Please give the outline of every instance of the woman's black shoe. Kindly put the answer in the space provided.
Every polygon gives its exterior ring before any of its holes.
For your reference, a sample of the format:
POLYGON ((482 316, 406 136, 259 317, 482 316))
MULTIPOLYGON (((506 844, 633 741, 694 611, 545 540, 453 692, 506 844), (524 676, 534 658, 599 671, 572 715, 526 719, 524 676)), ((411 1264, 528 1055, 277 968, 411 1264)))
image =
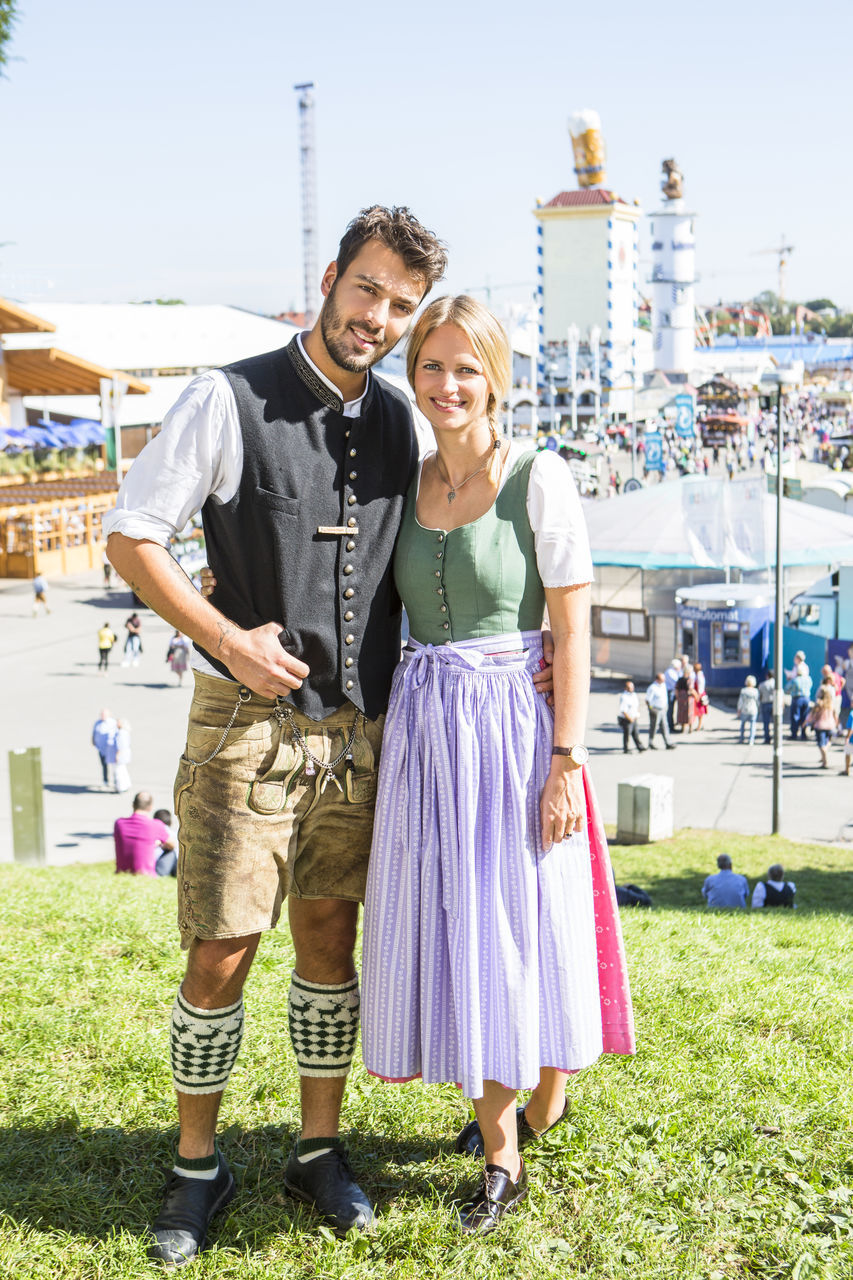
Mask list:
MULTIPOLYGON (((516 1115, 518 1146, 520 1150, 538 1141, 541 1137, 566 1120, 569 1113, 569 1102, 567 1097, 563 1111, 556 1121, 539 1133, 527 1123, 524 1104, 517 1108, 516 1115)), ((484 1156, 484 1145, 478 1121, 475 1119, 463 1128, 458 1135, 455 1144, 455 1153, 470 1155, 480 1159, 484 1156)))
POLYGON ((151 1228, 155 1243, 148 1249, 149 1257, 175 1267, 183 1266, 194 1258, 204 1247, 210 1222, 216 1213, 232 1199, 235 1191, 234 1178, 221 1154, 216 1177, 212 1180, 185 1177, 173 1172, 168 1179, 161 1209, 151 1228))
POLYGON ((528 1193, 528 1178, 526 1166, 522 1159, 516 1183, 510 1179, 508 1171, 496 1165, 487 1164, 481 1182, 471 1197, 459 1206, 460 1231, 469 1234, 488 1234, 498 1226, 503 1216, 515 1210, 528 1193))

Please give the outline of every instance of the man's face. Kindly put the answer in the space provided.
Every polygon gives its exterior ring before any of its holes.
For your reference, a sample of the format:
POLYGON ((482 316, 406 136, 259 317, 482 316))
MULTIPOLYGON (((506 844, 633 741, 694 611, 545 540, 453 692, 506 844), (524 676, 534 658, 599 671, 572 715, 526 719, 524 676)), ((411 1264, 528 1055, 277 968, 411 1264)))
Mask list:
POLYGON ((371 241, 362 248, 339 278, 335 262, 329 265, 323 279, 321 288, 325 298, 319 321, 322 338, 331 360, 339 367, 351 373, 364 372, 384 357, 404 335, 425 291, 424 280, 410 272, 402 258, 379 241, 371 241))

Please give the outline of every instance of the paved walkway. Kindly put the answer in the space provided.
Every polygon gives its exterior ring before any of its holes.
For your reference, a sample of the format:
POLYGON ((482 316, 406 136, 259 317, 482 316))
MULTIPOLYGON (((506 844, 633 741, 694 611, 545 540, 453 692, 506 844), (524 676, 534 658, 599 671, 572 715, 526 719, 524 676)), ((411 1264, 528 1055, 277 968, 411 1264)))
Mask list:
MULTIPOLYGON (((33 618, 31 584, 0 579, 0 653, 4 674, 0 742, 0 861, 13 859, 7 753, 11 748, 37 746, 42 750, 47 855, 52 864, 113 858, 112 825, 116 817, 129 812, 133 791, 152 790, 156 807, 171 808, 172 779, 184 742, 191 676, 180 689, 164 660, 171 628, 143 609, 143 653, 139 667, 122 668, 116 649, 107 678, 98 675, 96 631, 106 618, 120 638, 132 604, 126 591, 104 592, 99 572, 50 583, 51 616, 33 618), (132 792, 118 797, 101 789, 99 759, 90 741, 92 725, 103 705, 132 722, 132 792)), ((615 823, 618 781, 638 773, 663 773, 675 778, 675 824, 749 833, 770 832, 772 749, 758 744, 751 748, 737 745, 737 724, 730 709, 712 705, 703 733, 677 737, 678 749, 625 757, 615 719, 618 685, 596 681, 591 700, 588 741, 592 752, 592 774, 607 823, 615 823)), ((844 759, 840 749, 832 748, 830 770, 820 770, 816 745, 785 740, 782 833, 801 840, 853 841, 853 779, 837 776, 844 759)))

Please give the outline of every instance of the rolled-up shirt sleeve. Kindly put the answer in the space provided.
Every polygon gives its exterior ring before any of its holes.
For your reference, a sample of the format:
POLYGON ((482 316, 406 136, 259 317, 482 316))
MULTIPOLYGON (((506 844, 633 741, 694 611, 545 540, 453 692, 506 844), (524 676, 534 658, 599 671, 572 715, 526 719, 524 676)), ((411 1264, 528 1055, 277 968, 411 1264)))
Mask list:
POLYGON ((194 378, 167 414, 160 433, 147 444, 130 469, 119 491, 116 506, 103 520, 104 536, 116 532, 135 540, 151 540, 165 547, 210 498, 227 503, 237 491, 242 470, 242 440, 233 392, 226 376, 216 369, 194 378))
POLYGON ((538 568, 544 587, 553 588, 592 583, 594 575, 587 529, 575 481, 565 461, 552 451, 542 450, 536 457, 530 469, 527 497, 527 511, 534 537, 538 568))

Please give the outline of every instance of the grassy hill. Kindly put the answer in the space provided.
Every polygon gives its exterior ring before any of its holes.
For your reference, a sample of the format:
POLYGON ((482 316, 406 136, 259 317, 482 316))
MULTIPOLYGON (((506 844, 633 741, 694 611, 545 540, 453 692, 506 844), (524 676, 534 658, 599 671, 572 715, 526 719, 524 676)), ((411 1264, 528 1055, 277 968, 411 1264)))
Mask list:
MULTIPOLYGON (((637 1017, 638 1053, 632 1060, 610 1058, 571 1081, 571 1123, 546 1139, 531 1160, 531 1196, 521 1212, 486 1242, 463 1241, 453 1229, 452 1197, 474 1166, 452 1153, 452 1139, 469 1114, 454 1087, 386 1086, 354 1067, 344 1115, 355 1170, 381 1211, 374 1234, 338 1241, 282 1194, 282 1172, 298 1122, 298 1081, 287 1034, 286 1001, 292 957, 286 928, 264 940, 246 991, 247 1035, 223 1107, 222 1144, 239 1184, 238 1196, 213 1229, 214 1247, 187 1271, 192 1277, 311 1278, 560 1277, 840 1280, 853 1274, 850 1036, 852 879, 847 852, 823 846, 690 832, 655 846, 613 849, 617 878, 647 887, 655 909, 622 911, 637 1017), (751 881, 781 860, 798 887, 799 910, 713 915, 702 909, 698 886, 724 848, 751 881)), ((22 1280, 130 1280, 163 1272, 145 1259, 144 1229, 156 1208, 177 1132, 167 1057, 169 1009, 183 969, 174 928, 175 882, 114 876, 106 866, 32 870, 0 867, 0 935, 4 944, 0 1102, 0 1275, 22 1280)))

